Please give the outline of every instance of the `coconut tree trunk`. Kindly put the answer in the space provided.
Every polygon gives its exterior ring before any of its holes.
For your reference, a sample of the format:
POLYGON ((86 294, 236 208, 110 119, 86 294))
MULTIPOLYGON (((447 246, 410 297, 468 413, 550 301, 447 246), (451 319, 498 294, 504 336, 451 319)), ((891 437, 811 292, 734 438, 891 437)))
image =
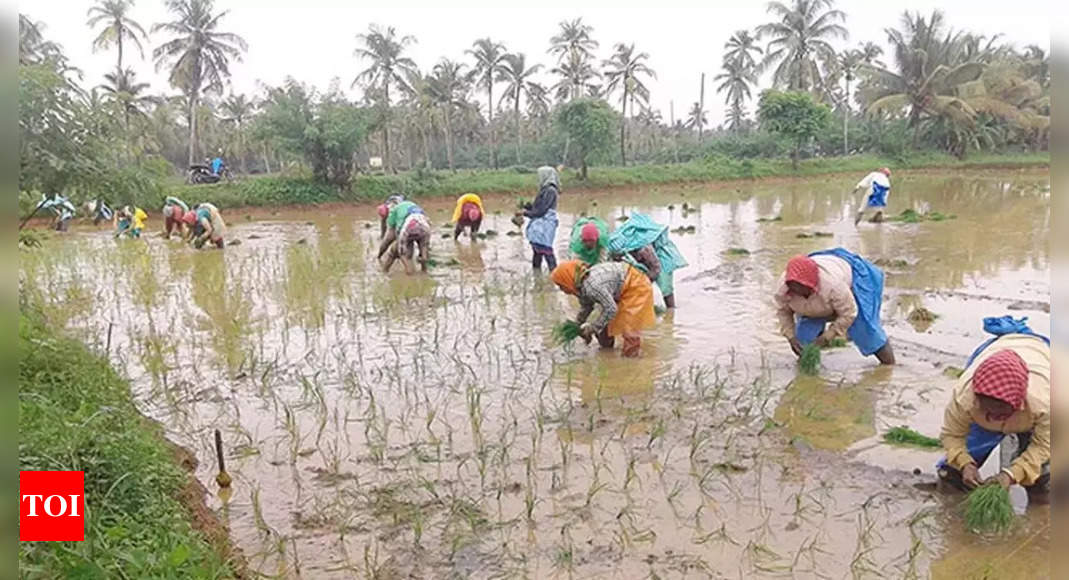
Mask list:
POLYGON ((390 172, 392 167, 391 162, 389 138, 390 105, 389 92, 389 80, 384 81, 384 93, 385 91, 384 106, 383 137, 384 149, 384 172, 390 172))
POLYGON ((196 129, 197 125, 196 112, 197 92, 195 88, 190 92, 189 105, 189 136, 188 159, 188 164, 192 165, 195 159, 196 129))
POLYGON ((122 72, 123 51, 122 33, 121 33, 117 35, 117 72, 122 72))
POLYGON ((850 94, 850 83, 851 79, 850 75, 847 75, 846 80, 845 92, 844 109, 843 132, 843 155, 845 156, 849 155, 848 140, 848 127, 850 111, 850 104, 849 100, 850 94))
POLYGON ((263 159, 266 173, 270 174, 271 172, 270 164, 269 160, 267 146, 266 141, 263 145, 263 159))
POLYGON ((493 122, 493 88, 492 75, 488 73, 487 81, 488 99, 488 116, 490 152, 489 150, 490 165, 493 169, 497 169, 497 165, 495 141, 495 132, 493 122))
POLYGON ((522 165, 520 154, 522 142, 522 134, 521 121, 519 109, 520 96, 517 90, 514 100, 515 128, 516 127, 516 165, 522 165))
POLYGON ((451 117, 449 109, 449 105, 447 105, 444 112, 444 118, 445 120, 447 157, 449 169, 455 172, 453 152, 451 121, 451 117))
POLYGON ((625 145, 626 133, 625 135, 627 120, 627 107, 628 89, 625 78, 624 93, 622 103, 622 115, 620 131, 620 144, 621 164, 626 167, 626 158, 625 145))

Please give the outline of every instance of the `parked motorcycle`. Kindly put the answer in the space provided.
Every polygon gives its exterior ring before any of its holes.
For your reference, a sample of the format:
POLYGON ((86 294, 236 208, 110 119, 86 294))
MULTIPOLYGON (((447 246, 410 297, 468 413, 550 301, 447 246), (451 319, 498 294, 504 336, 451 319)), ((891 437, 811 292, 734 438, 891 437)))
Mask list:
POLYGON ((192 184, 207 184, 216 183, 223 179, 229 182, 232 181, 232 176, 228 167, 224 165, 218 174, 214 174, 209 164, 192 164, 189 168, 187 176, 187 183, 192 184))

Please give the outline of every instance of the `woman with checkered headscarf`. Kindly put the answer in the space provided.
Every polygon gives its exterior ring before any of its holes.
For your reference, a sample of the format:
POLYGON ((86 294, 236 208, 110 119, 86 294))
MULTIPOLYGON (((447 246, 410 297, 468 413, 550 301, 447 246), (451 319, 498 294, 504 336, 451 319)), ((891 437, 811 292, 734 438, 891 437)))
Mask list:
POLYGON ((864 356, 875 355, 882 364, 895 364, 894 352, 880 322, 884 276, 882 271, 870 262, 842 248, 836 248, 790 258, 773 296, 776 305, 781 334, 786 338, 795 354, 800 356, 805 345, 811 343, 823 348, 836 338, 849 338, 864 356))
POLYGON ((966 489, 995 481, 1007 489, 1013 484, 1020 484, 1027 490, 1031 501, 1046 502, 1050 486, 1051 425, 1050 398, 1050 348, 1047 339, 1024 327, 1020 331, 1003 334, 986 344, 973 356, 958 382, 945 411, 941 439, 947 456, 937 465, 940 483, 944 487, 966 489), (986 480, 980 480, 979 469, 1007 434, 1016 434, 1017 447, 1013 460, 996 475, 986 480))

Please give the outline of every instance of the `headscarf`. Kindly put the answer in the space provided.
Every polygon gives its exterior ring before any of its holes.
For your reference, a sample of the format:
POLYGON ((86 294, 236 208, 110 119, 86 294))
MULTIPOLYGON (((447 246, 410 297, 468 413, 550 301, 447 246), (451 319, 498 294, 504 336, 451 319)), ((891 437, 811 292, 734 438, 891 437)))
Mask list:
POLYGON ((891 172, 889 168, 885 167, 882 168, 878 170, 878 171, 884 174, 886 175, 884 176, 890 177, 891 176, 891 172))
MULTIPOLYGON (((1002 350, 981 362, 974 373, 972 381, 972 388, 975 393, 988 396, 1004 402, 1012 406, 1015 411, 1022 408, 1026 397, 1028 385, 1028 367, 1017 353, 1011 350, 1002 350)), ((1007 417, 999 417, 991 416, 996 420, 1003 420, 1007 417)))
POLYGON ((468 208, 467 214, 467 218, 469 222, 475 222, 480 220, 482 216, 480 210, 477 206, 473 206, 468 208))
POLYGON ((602 257, 602 251, 606 248, 609 237, 608 225, 601 219, 594 217, 586 217, 578 220, 572 229, 570 237, 569 247, 573 255, 587 264, 592 265, 600 261, 602 257), (589 239, 591 226, 598 232, 595 238, 597 242, 594 248, 588 248, 584 241, 584 231, 589 239))
POLYGON ((567 292, 573 294, 578 294, 578 287, 586 273, 588 266, 582 261, 573 259, 562 262, 553 270, 550 276, 552 281, 567 292))
POLYGON ((184 212, 184 213, 181 219, 182 222, 188 225, 192 225, 196 224, 197 220, 197 212, 193 211, 184 212))
POLYGON ((539 188, 540 190, 548 184, 553 184, 559 191, 560 187, 560 183, 557 170, 550 166, 543 166, 538 168, 537 172, 539 188))
POLYGON ((477 221, 485 212, 481 198, 477 194, 469 193, 463 195, 457 199, 451 221, 456 224, 461 220, 464 206, 470 203, 478 207, 479 214, 475 216, 464 216, 470 221, 477 221))
POLYGON ((583 242, 597 242, 600 236, 600 232, 596 224, 592 222, 587 222, 582 226, 580 235, 583 242))
POLYGON ((807 256, 799 255, 790 259, 787 264, 785 282, 797 282, 816 292, 819 284, 819 269, 817 263, 811 258, 807 256))
POLYGON ((390 207, 385 203, 378 205, 377 211, 378 209, 378 214, 381 218, 385 219, 388 215, 390 207))

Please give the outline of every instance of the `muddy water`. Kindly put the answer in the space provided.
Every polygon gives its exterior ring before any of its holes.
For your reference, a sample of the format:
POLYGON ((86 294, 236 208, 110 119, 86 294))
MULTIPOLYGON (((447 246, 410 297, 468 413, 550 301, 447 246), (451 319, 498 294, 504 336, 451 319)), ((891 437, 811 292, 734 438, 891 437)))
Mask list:
MULTIPOLYGON (((315 210, 240 210, 227 213, 236 247, 202 253, 153 236, 142 242, 115 242, 104 232, 81 229, 23 257, 22 283, 57 321, 82 333, 132 378, 140 406, 201 459, 198 476, 214 490, 213 428, 222 430, 234 484, 231 494, 211 498, 255 570, 285 577, 779 577, 1048 577, 1049 511, 1032 505, 1010 537, 990 539, 963 532, 958 498, 926 491, 938 453, 887 446, 878 434, 902 423, 934 437, 953 381, 946 373, 983 340, 980 317, 1010 313, 1027 317, 1038 332, 1049 332, 1049 179, 1046 171, 897 174, 890 213, 908 208, 956 215, 947 222, 852 224, 849 178, 649 188, 562 196, 558 252, 564 254, 569 227, 583 212, 610 220, 640 210, 675 228, 693 224, 697 232, 673 236, 690 265, 676 276, 678 309, 648 333, 639 361, 584 346, 554 348, 548 340, 550 326, 573 313, 576 305, 530 271, 528 248, 509 221, 513 197, 488 197, 488 239, 455 243, 436 228, 431 254, 441 265, 425 276, 385 275, 373 268, 378 228, 372 208, 344 206, 315 210), (795 254, 839 245, 888 264, 883 318, 901 365, 883 369, 848 347, 825 352, 819 378, 799 377, 785 340, 778 338, 769 293, 786 260, 795 254), (938 315, 931 323, 913 325, 908 315, 920 306, 938 315)), ((450 201, 423 203, 436 227, 450 218, 450 201)))

